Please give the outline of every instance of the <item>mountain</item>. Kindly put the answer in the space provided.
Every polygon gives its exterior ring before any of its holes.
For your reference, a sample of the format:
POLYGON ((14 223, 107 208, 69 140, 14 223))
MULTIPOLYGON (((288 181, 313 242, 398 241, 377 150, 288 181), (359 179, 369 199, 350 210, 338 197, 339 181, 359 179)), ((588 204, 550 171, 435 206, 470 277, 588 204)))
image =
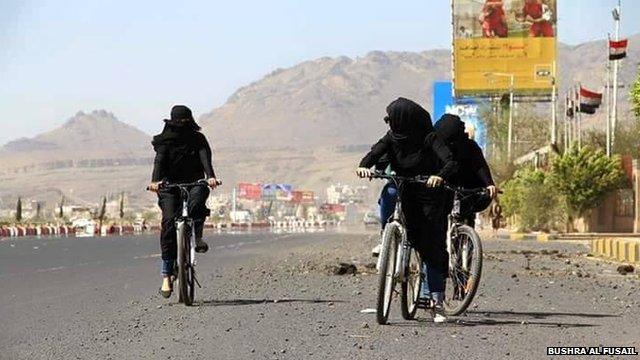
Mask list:
MULTIPOLYGON (((345 57, 325 58, 304 62, 291 68, 276 70, 262 79, 236 91, 224 105, 202 116, 200 120, 205 132, 213 138, 217 147, 259 147, 276 148, 280 147, 305 148, 370 143, 376 139, 384 129, 383 117, 387 103, 399 96, 407 97, 415 100, 430 110, 432 101, 432 85, 433 81, 450 79, 451 69, 450 51, 431 50, 418 53, 375 51, 354 59, 345 57)), ((598 92, 604 85, 604 60, 607 53, 606 41, 596 41, 573 46, 558 43, 559 100, 571 84, 578 82, 598 92)), ((621 83, 629 85, 635 78, 636 67, 628 63, 640 57, 640 35, 634 35, 630 40, 627 64, 621 68, 620 77, 621 83)), ((622 119, 629 114, 627 97, 620 95, 620 114, 622 119)), ((591 118, 591 122, 601 122, 599 116, 591 118)))
POLYGON ((9 142, 0 148, 0 203, 12 203, 17 194, 29 198, 36 198, 51 205, 60 200, 62 194, 72 202, 97 202, 101 196, 135 188, 142 189, 153 157, 149 136, 140 130, 117 119, 114 114, 103 110, 97 110, 89 113, 79 112, 68 120, 60 127, 32 138, 24 138, 9 142))
MULTIPOLYGON (((287 69, 278 69, 255 82, 239 89, 222 106, 202 115, 199 121, 213 146, 216 171, 225 182, 222 191, 227 191, 238 181, 263 182, 290 182, 297 186, 318 191, 335 182, 356 183, 352 170, 371 144, 386 130, 382 120, 388 103, 399 96, 411 98, 431 110, 433 81, 450 79, 451 71, 450 51, 444 50, 431 50, 418 53, 374 51, 353 59, 348 57, 324 58, 304 62, 287 69)), ((149 178, 153 156, 149 135, 120 121, 112 114, 102 109, 89 113, 79 112, 59 128, 32 138, 13 141, 0 148, 0 203, 12 204, 17 195, 56 203, 62 194, 76 202, 97 203, 101 196, 127 191, 132 205, 150 205, 155 198, 142 190, 149 178)), ((559 44, 559 95, 563 93, 571 83, 578 82, 593 90, 602 89, 604 74, 603 62, 607 49, 604 40, 573 46, 559 44)), ((620 74, 621 84, 629 86, 636 77, 636 62, 640 57, 640 34, 630 38, 630 48, 620 74)), ((631 119, 626 87, 620 90, 620 114, 622 119, 631 119)), ((584 118, 594 126, 603 126, 602 115, 584 118)))
POLYGON ((448 78, 450 62, 447 51, 436 50, 419 53, 374 51, 363 57, 352 59, 345 57, 319 59, 302 63, 289 69, 281 69, 273 72, 261 80, 240 89, 222 106, 202 116, 200 120, 205 130, 215 141, 218 147, 280 147, 284 146, 312 148, 320 146, 333 146, 369 142, 382 132, 385 125, 382 120, 386 104, 399 96, 411 97, 429 108, 431 80, 448 78))
POLYGON ((93 152, 102 152, 110 154, 134 154, 143 150, 150 141, 150 137, 140 130, 119 120, 111 113, 104 110, 96 110, 89 113, 79 112, 68 120, 60 127, 32 138, 23 138, 7 143, 0 149, 2 153, 14 155, 44 151, 49 155, 59 151, 82 151, 75 156, 84 156, 86 151, 93 152))

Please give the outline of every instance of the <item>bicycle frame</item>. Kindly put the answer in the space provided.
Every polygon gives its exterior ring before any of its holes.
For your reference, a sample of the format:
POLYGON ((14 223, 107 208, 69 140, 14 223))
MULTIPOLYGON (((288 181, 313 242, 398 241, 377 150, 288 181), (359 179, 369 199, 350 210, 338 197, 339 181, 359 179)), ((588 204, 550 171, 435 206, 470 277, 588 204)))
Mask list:
POLYGON ((409 261, 410 251, 411 245, 408 240, 407 235, 404 215, 402 209, 402 195, 405 183, 409 181, 424 182, 424 177, 407 178, 377 173, 373 177, 378 178, 387 179, 394 182, 398 191, 396 203, 393 215, 387 222, 387 224, 392 224, 393 222, 400 233, 400 240, 396 254, 396 259, 394 273, 394 277, 399 281, 403 281, 405 275, 403 269, 403 265, 409 261))
POLYGON ((192 218, 189 217, 188 206, 190 198, 189 192, 186 186, 179 186, 181 194, 182 202, 182 209, 181 216, 176 219, 176 230, 181 231, 186 224, 191 230, 189 240, 190 245, 189 258, 189 265, 195 267, 196 263, 195 256, 195 246, 196 248, 195 239, 194 222, 192 218))
MULTIPOLYGON (((486 191, 485 189, 463 189, 445 184, 444 187, 448 190, 453 192, 454 194, 453 206, 451 212, 448 217, 448 226, 446 238, 446 246, 449 257, 449 267, 451 268, 455 267, 456 258, 452 256, 452 250, 453 248, 452 239, 458 237, 457 229, 464 224, 462 216, 461 201, 461 197, 463 193, 471 194, 486 191)), ((462 264, 462 270, 469 271, 468 257, 469 249, 467 243, 464 243, 462 249, 461 258, 465 260, 462 264)))

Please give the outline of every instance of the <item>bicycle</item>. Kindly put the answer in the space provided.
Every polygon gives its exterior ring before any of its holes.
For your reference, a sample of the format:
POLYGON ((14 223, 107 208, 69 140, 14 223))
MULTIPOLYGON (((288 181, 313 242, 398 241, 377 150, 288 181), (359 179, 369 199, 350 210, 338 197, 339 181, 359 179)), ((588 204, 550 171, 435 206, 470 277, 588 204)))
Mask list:
MULTIPOLYGON (((192 183, 172 184, 163 182, 160 189, 179 189, 182 201, 182 210, 180 215, 176 217, 175 221, 176 225, 177 247, 177 271, 178 293, 178 302, 183 303, 187 306, 192 306, 195 295, 195 285, 202 288, 196 277, 196 273, 195 268, 196 264, 195 253, 196 241, 194 229, 194 220, 189 215, 189 206, 190 188, 197 186, 209 186, 206 180, 200 180, 192 183)), ((218 185, 223 184, 219 180, 218 185)))
POLYGON ((466 224, 465 219, 474 213, 464 213, 460 203, 474 195, 488 195, 487 188, 467 189, 444 183, 444 188, 454 193, 453 208, 448 218, 449 222, 446 239, 446 246, 449 257, 449 279, 445 295, 445 314, 449 316, 456 316, 464 313, 472 301, 479 286, 482 270, 482 242, 474 228, 466 224))
POLYGON ((402 194, 405 184, 411 182, 425 183, 428 178, 423 176, 411 177, 404 177, 393 175, 389 175, 379 172, 374 172, 370 178, 386 179, 394 182, 398 190, 398 194, 394 214, 388 219, 383 231, 381 251, 379 257, 379 284, 377 298, 376 318, 379 324, 384 325, 388 323, 389 312, 392 298, 397 282, 401 282, 401 289, 400 293, 402 317, 406 320, 411 320, 415 318, 422 281, 422 260, 417 251, 408 240, 406 232, 405 220, 401 204, 402 194))

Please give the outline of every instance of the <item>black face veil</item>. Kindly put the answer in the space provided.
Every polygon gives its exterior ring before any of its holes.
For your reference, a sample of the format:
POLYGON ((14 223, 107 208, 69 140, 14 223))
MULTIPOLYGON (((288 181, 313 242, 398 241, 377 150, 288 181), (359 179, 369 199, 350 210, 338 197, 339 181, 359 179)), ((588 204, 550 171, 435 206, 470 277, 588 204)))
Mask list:
POLYGON ((426 135, 433 131, 430 114, 418 104, 406 98, 398 98, 389 104, 387 108, 388 120, 393 140, 397 141, 404 144, 419 145, 423 143, 426 135))

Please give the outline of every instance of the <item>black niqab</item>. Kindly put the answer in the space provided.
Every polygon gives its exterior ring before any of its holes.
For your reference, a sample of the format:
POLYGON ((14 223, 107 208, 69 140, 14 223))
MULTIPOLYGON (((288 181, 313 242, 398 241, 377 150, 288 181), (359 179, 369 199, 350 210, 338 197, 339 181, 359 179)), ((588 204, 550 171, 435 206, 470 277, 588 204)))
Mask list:
POLYGON ((392 139, 400 144, 409 145, 422 146, 426 135, 433 131, 433 127, 430 114, 418 104, 408 99, 401 97, 390 103, 386 109, 390 126, 392 139))

